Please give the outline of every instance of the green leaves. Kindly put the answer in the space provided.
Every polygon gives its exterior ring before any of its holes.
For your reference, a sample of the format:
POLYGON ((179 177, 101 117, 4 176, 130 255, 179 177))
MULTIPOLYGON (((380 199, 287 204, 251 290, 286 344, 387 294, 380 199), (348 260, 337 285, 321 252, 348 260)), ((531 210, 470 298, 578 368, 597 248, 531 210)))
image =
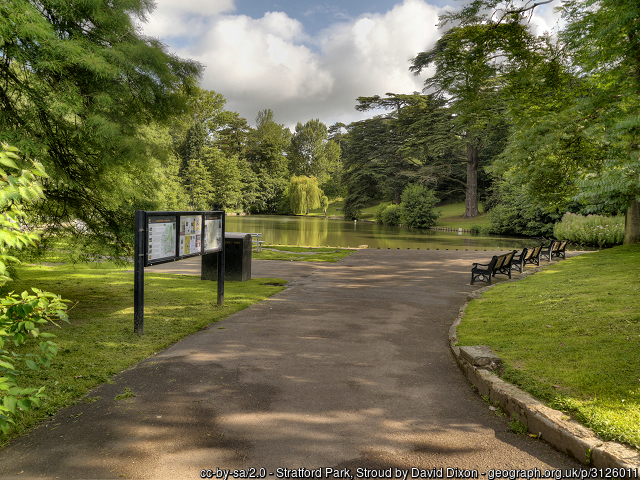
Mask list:
MULTIPOLYGON (((12 292, 0 299, 0 376, 0 431, 7 433, 13 421, 11 417, 17 414, 19 410, 28 410, 34 406, 40 405, 40 399, 44 396, 42 388, 22 388, 17 385, 17 378, 22 372, 18 369, 22 363, 29 369, 39 372, 41 367, 50 367, 52 358, 57 354, 57 346, 49 340, 39 342, 40 354, 30 353, 23 356, 6 349, 5 345, 12 343, 16 346, 22 345, 30 338, 51 338, 56 336, 40 329, 50 324, 57 325, 56 320, 68 321, 65 302, 57 295, 34 288, 32 293, 25 291, 18 295, 12 292)), ((14 160, 18 158, 16 148, 2 144, 0 152, 0 241, 0 284, 10 280, 7 274, 7 262, 18 261, 6 252, 12 248, 21 248, 30 244, 34 245, 40 237, 34 232, 24 231, 25 215, 21 205, 42 198, 42 189, 39 179, 48 178, 40 164, 33 162, 30 169, 20 169, 14 160)))
MULTIPOLYGON (((36 157, 45 165, 52 178, 42 184, 48 200, 39 195, 31 199, 40 201, 31 214, 46 220, 46 225, 61 227, 79 219, 88 226, 86 232, 121 253, 131 231, 133 211, 149 199, 154 199, 158 189, 154 172, 149 167, 153 141, 140 133, 143 126, 153 122, 161 124, 190 109, 187 100, 203 68, 197 62, 179 59, 157 40, 141 35, 135 23, 150 11, 153 3, 146 0, 132 0, 124 2, 15 0, 0 3, 0 90, 3 94, 0 98, 0 140, 17 145, 26 157, 36 157)), ((23 162, 19 157, 5 155, 0 158, 0 167, 13 168, 23 162)), ((4 188, 0 204, 15 201, 14 195, 21 185, 14 185, 14 192, 4 188)), ((215 107, 220 98, 206 99, 215 107)), ((41 169, 32 169, 32 175, 41 176, 41 169)), ((28 191, 19 191, 19 196, 26 199, 28 191)))
POLYGON ((17 386, 17 378, 20 374, 16 367, 20 361, 29 369, 39 373, 42 367, 48 368, 58 351, 56 344, 49 340, 39 342, 39 353, 29 353, 23 356, 3 348, 8 339, 16 346, 22 345, 30 338, 54 338, 55 334, 40 331, 41 327, 51 324, 56 325, 58 320, 67 321, 66 306, 63 300, 57 295, 34 288, 33 293, 23 292, 19 295, 11 293, 0 300, 0 374, 4 374, 0 379, 0 395, 2 402, 0 409, 0 431, 7 433, 12 422, 11 415, 15 415, 19 409, 28 410, 34 406, 40 405, 40 400, 44 397, 43 388, 21 388, 17 386))

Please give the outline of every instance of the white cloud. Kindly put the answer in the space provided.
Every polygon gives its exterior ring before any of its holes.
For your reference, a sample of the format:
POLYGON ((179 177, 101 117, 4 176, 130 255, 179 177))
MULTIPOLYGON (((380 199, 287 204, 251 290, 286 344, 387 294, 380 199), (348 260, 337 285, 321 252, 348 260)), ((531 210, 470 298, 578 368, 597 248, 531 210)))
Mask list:
POLYGON ((275 12, 256 20, 243 15, 219 17, 193 49, 191 56, 207 65, 203 80, 203 86, 223 94, 232 105, 234 98, 251 99, 265 103, 272 102, 273 106, 265 106, 277 112, 277 105, 282 102, 310 97, 322 97, 332 90, 332 79, 330 73, 321 69, 319 57, 299 41, 305 39, 302 26, 299 21, 289 18, 285 13, 275 12))
POLYGON ((234 0, 157 0, 155 9, 143 27, 147 35, 163 39, 166 43, 170 44, 170 38, 189 37, 196 38, 204 33, 211 18, 223 13, 235 12, 234 0))
POLYGON ((421 51, 431 48, 440 34, 436 27, 438 13, 443 10, 420 0, 406 0, 385 14, 365 14, 355 19, 332 24, 313 39, 308 37, 301 22, 281 12, 271 12, 258 19, 226 13, 233 8, 232 0, 214 2, 203 16, 194 17, 195 7, 183 8, 177 0, 160 0, 158 8, 161 19, 152 18, 145 32, 159 37, 170 46, 172 37, 194 36, 188 46, 176 50, 179 55, 197 60, 206 65, 202 86, 222 94, 227 100, 227 108, 237 111, 251 123, 259 111, 265 108, 273 109, 277 122, 291 126, 317 117, 329 125, 336 121, 347 123, 363 117, 355 108, 357 97, 387 93, 410 93, 421 90, 425 75, 416 78, 409 71, 409 60, 421 51), (160 27, 172 14, 174 25, 170 35, 159 33, 160 27))
POLYGON ((388 92, 401 93, 410 93, 421 90, 424 79, 413 76, 408 69, 410 65, 409 60, 419 53, 432 47, 440 34, 436 27, 439 9, 419 0, 407 0, 402 4, 397 6, 384 15, 369 15, 359 18, 354 23, 336 25, 327 31, 323 40, 324 61, 327 67, 333 70, 335 75, 340 81, 337 87, 346 89, 358 96, 365 95, 383 94, 388 92))
POLYGON ((556 34, 557 36, 559 29, 563 27, 564 23, 555 9, 563 4, 562 0, 554 0, 553 2, 537 7, 534 11, 530 21, 533 31, 537 35, 541 35, 546 32, 556 34))

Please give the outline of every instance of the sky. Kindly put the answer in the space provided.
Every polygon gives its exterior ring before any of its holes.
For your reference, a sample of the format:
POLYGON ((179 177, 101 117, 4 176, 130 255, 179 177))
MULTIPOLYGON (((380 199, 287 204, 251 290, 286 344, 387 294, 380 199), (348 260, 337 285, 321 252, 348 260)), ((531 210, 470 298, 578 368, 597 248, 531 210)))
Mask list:
MULTIPOLYGON (((202 88, 222 94, 227 101, 226 109, 237 112, 253 126, 259 110, 272 109, 276 122, 293 129, 297 123, 317 119, 330 126, 337 122, 348 124, 379 112, 356 112, 357 97, 421 91, 429 70, 418 76, 409 71, 410 60, 420 52, 430 49, 443 32, 437 28, 438 15, 447 10, 460 9, 465 3, 452 0, 328 0, 317 2, 301 0, 156 0, 156 8, 142 25, 145 34, 160 39, 170 51, 181 57, 200 61, 205 67, 201 82, 202 88)), ((551 4, 536 10, 532 23, 540 33, 553 29, 556 21, 551 4)))

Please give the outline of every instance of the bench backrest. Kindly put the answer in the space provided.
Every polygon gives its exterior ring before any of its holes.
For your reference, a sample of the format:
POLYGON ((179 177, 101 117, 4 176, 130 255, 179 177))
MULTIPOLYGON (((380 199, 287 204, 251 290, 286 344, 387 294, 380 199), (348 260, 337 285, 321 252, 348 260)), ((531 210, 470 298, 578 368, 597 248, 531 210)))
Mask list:
POLYGON ((503 265, 510 265, 512 260, 514 256, 517 251, 515 250, 514 250, 506 254, 505 255, 505 260, 503 265))
POLYGON ((557 253, 564 250, 565 249, 568 242, 567 240, 562 240, 564 241, 554 241, 553 246, 550 252, 557 253))
POLYGON ((542 248, 542 245, 538 245, 532 250, 532 254, 530 258, 534 258, 538 256, 542 248))
POLYGON ((505 266, 507 254, 503 254, 503 255, 493 257, 492 261, 493 263, 493 259, 496 259, 496 263, 491 268, 494 270, 496 270, 503 267, 504 264, 505 266))

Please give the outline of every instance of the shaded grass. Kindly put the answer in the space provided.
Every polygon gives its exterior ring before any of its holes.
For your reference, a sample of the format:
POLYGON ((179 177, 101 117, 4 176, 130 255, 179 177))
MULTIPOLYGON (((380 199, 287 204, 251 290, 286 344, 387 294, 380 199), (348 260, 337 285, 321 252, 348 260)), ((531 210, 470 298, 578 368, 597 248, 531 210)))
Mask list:
POLYGON ((489 345, 507 364, 502 378, 519 386, 553 407, 572 414, 576 419, 592 429, 605 440, 617 440, 640 449, 640 244, 581 255, 547 267, 542 271, 518 282, 501 284, 470 303, 458 331, 459 345, 489 345))
MULTIPOLYGON (((436 207, 435 210, 443 214, 437 219, 436 226, 455 229, 462 228, 466 230, 470 230, 472 226, 476 225, 482 228, 490 226, 490 219, 486 213, 480 213, 477 217, 470 219, 464 219, 465 205, 464 201, 459 203, 451 204, 436 207)), ((372 204, 363 209, 361 215, 361 220, 373 220, 375 213, 381 204, 386 202, 380 201, 372 204)), ((342 211, 336 208, 342 208, 343 200, 339 199, 331 203, 327 211, 328 216, 334 215, 339 216, 343 215, 342 211)), ((316 209, 309 212, 314 215, 322 215, 322 209, 316 209)))
MULTIPOLYGON (((339 217, 343 216, 343 210, 342 212, 344 200, 341 198, 337 198, 330 201, 327 210, 327 217, 335 216, 339 217)), ((314 209, 310 209, 309 216, 324 216, 324 212, 322 208, 318 208, 314 209)))
MULTIPOLYGON (((25 371, 19 380, 23 386, 45 385, 47 398, 39 409, 21 414, 13 431, 1 439, 3 444, 28 430, 40 420, 75 402, 90 389, 109 380, 112 376, 174 343, 182 338, 268 297, 283 289, 287 282, 276 279, 255 279, 245 282, 225 282, 225 303, 223 307, 217 307, 217 282, 202 281, 195 276, 145 273, 145 302, 144 335, 133 334, 133 272, 106 263, 71 266, 22 266, 19 271, 19 280, 10 283, 10 289, 19 292, 33 286, 59 294, 70 301, 69 318, 70 324, 62 324, 62 328, 51 327, 50 331, 56 334, 60 353, 53 359, 51 367, 40 372, 25 371)), ((15 350, 27 354, 27 348, 15 350)))
POLYGON ((263 246, 260 252, 252 251, 252 258, 258 260, 312 261, 317 261, 334 263, 351 254, 353 250, 330 248, 317 248, 289 246, 263 246))
POLYGON ((455 229, 462 228, 465 230, 470 230, 472 226, 476 225, 480 227, 486 227, 490 226, 490 219, 486 213, 480 213, 477 217, 469 219, 463 218, 465 210, 465 202, 446 205, 436 207, 435 210, 443 213, 438 219, 436 225, 438 227, 454 228, 455 229))

